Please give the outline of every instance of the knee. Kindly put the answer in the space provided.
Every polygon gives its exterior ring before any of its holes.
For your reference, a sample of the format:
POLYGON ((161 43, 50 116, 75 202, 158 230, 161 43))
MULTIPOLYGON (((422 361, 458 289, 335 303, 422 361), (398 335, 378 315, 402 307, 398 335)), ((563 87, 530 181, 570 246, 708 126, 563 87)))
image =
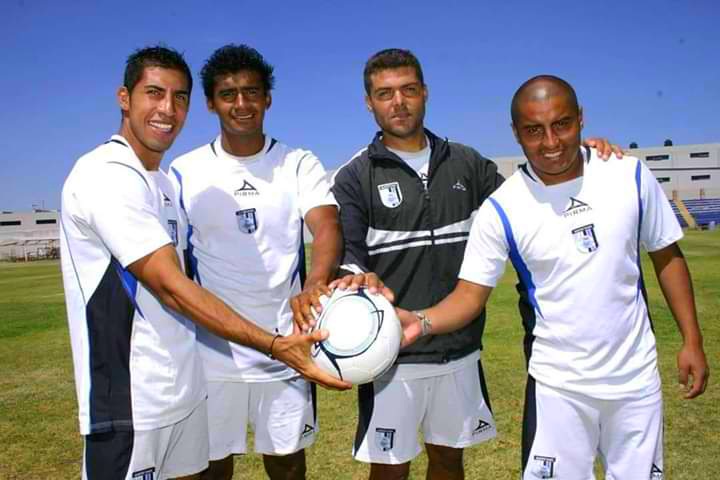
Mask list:
POLYGON ((410 462, 396 465, 382 464, 371 464, 370 476, 369 480, 406 480, 409 478, 410 468, 410 462))
POLYGON ((463 449, 434 445, 426 445, 426 449, 428 456, 429 468, 438 468, 448 472, 461 472, 463 469, 463 449))
POLYGON ((268 455, 264 455, 263 459, 266 472, 271 480, 301 480, 305 479, 306 473, 306 464, 304 450, 291 454, 282 456, 268 455))
POLYGON ((210 461, 208 469, 204 471, 201 477, 204 480, 231 480, 233 476, 234 464, 234 460, 232 455, 231 455, 223 459, 215 461, 210 461))

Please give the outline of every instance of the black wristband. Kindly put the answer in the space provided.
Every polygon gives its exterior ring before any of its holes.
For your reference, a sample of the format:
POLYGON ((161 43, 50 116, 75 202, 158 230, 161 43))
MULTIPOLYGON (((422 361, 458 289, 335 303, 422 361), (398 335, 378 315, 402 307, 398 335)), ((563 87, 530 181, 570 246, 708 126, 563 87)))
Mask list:
POLYGON ((273 349, 275 341, 279 338, 277 337, 282 337, 282 335, 280 334, 275 334, 271 342, 270 348, 268 354, 269 358, 271 359, 275 359, 274 355, 273 354, 273 349))

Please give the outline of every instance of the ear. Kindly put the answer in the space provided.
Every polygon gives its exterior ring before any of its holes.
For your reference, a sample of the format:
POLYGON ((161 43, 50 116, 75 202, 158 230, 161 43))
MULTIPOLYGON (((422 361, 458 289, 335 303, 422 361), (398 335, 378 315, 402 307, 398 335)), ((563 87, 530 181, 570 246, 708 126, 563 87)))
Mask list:
POLYGON ((579 106, 578 109, 578 118, 580 129, 581 130, 582 130, 584 126, 583 117, 583 111, 582 107, 579 106))
POLYGON ((266 111, 269 110, 272 104, 272 96, 270 92, 269 91, 266 95, 266 108, 265 106, 266 111))
POLYGON ((513 122, 510 125, 513 132, 514 137, 517 143, 520 144, 520 142, 518 132, 513 122))
POLYGON ((424 102, 428 102, 427 101, 429 97, 429 88, 426 86, 428 85, 423 85, 423 92, 424 102))
POLYGON ((215 113, 214 102, 212 98, 206 98, 206 106, 209 112, 215 113))
POLYGON ((372 105, 370 98, 367 94, 365 97, 365 103, 367 108, 369 112, 373 112, 374 111, 372 105))
POLYGON ((116 96, 118 104, 123 112, 129 112, 130 108, 130 94, 128 90, 125 86, 120 86, 117 91, 116 96))

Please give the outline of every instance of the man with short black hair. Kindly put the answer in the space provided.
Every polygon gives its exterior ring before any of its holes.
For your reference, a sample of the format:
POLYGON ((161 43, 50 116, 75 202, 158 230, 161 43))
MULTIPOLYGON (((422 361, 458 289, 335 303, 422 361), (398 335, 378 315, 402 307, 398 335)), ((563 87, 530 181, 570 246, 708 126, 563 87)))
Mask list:
POLYGON ((192 82, 187 64, 178 52, 164 47, 150 47, 137 51, 128 58, 124 85, 116 93, 122 114, 120 133, 79 159, 67 178, 62 191, 61 228, 62 267, 79 407, 80 432, 84 436, 83 479, 197 478, 208 463, 206 396, 205 382, 195 340, 195 326, 187 317, 217 334, 279 358, 309 378, 334 388, 348 388, 317 368, 309 357, 310 345, 327 334, 279 337, 257 327, 183 275, 181 259, 186 237, 183 219, 177 212, 177 194, 169 178, 159 168, 163 153, 170 147, 184 125, 189 106, 192 82))
POLYGON ((415 317, 415 332, 405 340, 450 332, 470 322, 483 309, 509 258, 518 274, 527 308, 522 309, 528 372, 522 439, 522 470, 524 479, 546 478, 569 479, 593 478, 593 462, 598 453, 604 465, 606 478, 662 480, 663 476, 663 428, 662 401, 656 349, 640 262, 640 247, 647 249, 663 293, 684 340, 677 357, 680 382, 687 388, 685 398, 694 398, 705 391, 709 373, 697 319, 689 271, 677 242, 683 234, 658 181, 638 158, 600 160, 596 151, 580 145, 583 117, 574 89, 564 80, 547 74, 529 79, 517 91, 512 102, 513 131, 528 161, 480 206, 471 231, 457 286, 441 303, 419 312, 399 311, 405 325, 415 317))
MULTIPOLYGON (((201 73, 208 109, 217 115, 221 133, 212 142, 174 160, 170 168, 180 185, 181 204, 190 224, 192 277, 265 331, 285 336, 293 332, 293 314, 310 314, 310 306, 320 309, 319 296, 328 293, 327 284, 336 274, 342 243, 336 205, 320 161, 309 151, 289 147, 264 133, 264 117, 272 102, 273 69, 256 50, 245 45, 227 45, 216 50, 207 61, 201 73), (303 224, 307 225, 313 235, 311 271, 305 279, 303 224)), ((315 388, 290 368, 245 346, 222 339, 200 328, 198 338, 207 377, 210 445, 210 479, 230 479, 233 473, 233 455, 246 453, 248 426, 253 426, 255 451, 262 454, 266 472, 272 480, 304 478, 306 470, 304 449, 313 443, 317 432, 315 388)))
MULTIPOLYGON (((444 298, 455 286, 471 225, 478 208, 503 181, 495 164, 470 147, 441 138, 423 127, 428 91, 419 62, 410 51, 399 49, 388 49, 376 53, 367 61, 364 72, 365 103, 380 128, 371 144, 338 170, 334 179, 333 191, 339 204, 345 242, 343 269, 357 274, 355 283, 364 281, 366 272, 373 271, 395 292, 398 306, 412 310, 422 309, 444 298)), ((408 478, 411 460, 421 452, 416 431, 422 430, 428 457, 428 479, 464 479, 463 448, 494 438, 496 431, 480 358, 485 311, 478 310, 472 320, 456 331, 426 337, 401 351, 396 366, 376 381, 359 387, 359 421, 354 451, 355 459, 371 463, 370 479, 408 478)), ((609 155, 609 145, 602 140, 590 141, 602 145, 609 155)))

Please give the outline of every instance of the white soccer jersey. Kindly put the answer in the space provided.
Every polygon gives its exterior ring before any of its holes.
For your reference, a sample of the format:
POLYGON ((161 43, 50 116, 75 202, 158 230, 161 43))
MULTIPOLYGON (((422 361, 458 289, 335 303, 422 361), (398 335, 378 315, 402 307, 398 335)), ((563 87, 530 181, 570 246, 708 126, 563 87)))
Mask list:
POLYGON ((167 244, 175 243, 181 253, 184 239, 176 208, 176 195, 171 181, 163 172, 147 172, 124 138, 118 135, 79 159, 66 180, 62 194, 61 229, 62 268, 73 356, 81 433, 86 434, 114 430, 148 430, 170 425, 187 416, 205 397, 205 382, 196 348, 194 324, 164 307, 127 269, 128 265, 167 244))
MULTIPOLYGON (((192 270, 196 280, 206 288, 217 295, 242 315, 267 331, 286 335, 292 332, 292 314, 288 299, 301 291, 301 278, 304 274, 304 245, 302 239, 303 218, 311 208, 323 205, 336 205, 325 176, 325 171, 316 157, 309 151, 293 149, 268 137, 261 152, 251 157, 235 157, 224 151, 219 137, 214 141, 172 161, 170 172, 180 184, 181 206, 188 218, 192 270)), ((297 375, 292 369, 260 352, 222 339, 200 328, 198 338, 208 381, 268 381, 285 379, 297 375)))
POLYGON ((650 394, 659 389, 655 342, 649 319, 640 265, 640 245, 649 251, 659 250, 681 239, 682 232, 660 187, 651 173, 639 160, 629 157, 602 162, 593 151, 585 157, 583 177, 557 185, 545 186, 528 164, 512 176, 481 206, 472 228, 459 278, 483 285, 495 287, 509 256, 534 308, 532 318, 523 318, 531 342, 528 371, 538 382, 598 398, 612 399, 650 394))

